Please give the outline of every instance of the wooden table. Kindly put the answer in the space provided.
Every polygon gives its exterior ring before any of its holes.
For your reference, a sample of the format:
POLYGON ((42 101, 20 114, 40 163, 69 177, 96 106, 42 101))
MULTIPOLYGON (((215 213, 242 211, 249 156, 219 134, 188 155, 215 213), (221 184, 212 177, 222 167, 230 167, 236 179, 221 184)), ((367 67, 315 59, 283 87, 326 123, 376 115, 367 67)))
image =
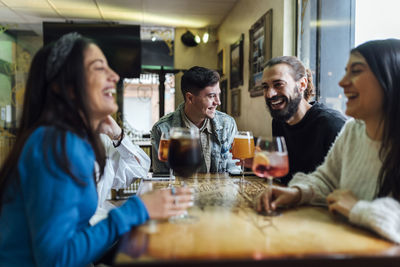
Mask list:
MULTIPOLYGON (((189 214, 197 217, 197 221, 190 223, 151 222, 146 225, 133 229, 122 238, 114 265, 155 265, 164 264, 172 266, 202 265, 257 266, 365 266, 400 266, 400 247, 393 244, 368 231, 352 226, 342 217, 330 214, 325 207, 300 207, 283 211, 281 216, 272 218, 259 215, 253 210, 253 200, 266 186, 266 181, 256 177, 246 177, 245 184, 240 184, 239 179, 223 174, 208 174, 185 180, 186 184, 195 189, 195 206, 189 210, 189 214)), ((169 182, 145 182, 140 191, 165 187, 169 182)), ((182 181, 178 176, 175 182, 178 186, 182 181)))

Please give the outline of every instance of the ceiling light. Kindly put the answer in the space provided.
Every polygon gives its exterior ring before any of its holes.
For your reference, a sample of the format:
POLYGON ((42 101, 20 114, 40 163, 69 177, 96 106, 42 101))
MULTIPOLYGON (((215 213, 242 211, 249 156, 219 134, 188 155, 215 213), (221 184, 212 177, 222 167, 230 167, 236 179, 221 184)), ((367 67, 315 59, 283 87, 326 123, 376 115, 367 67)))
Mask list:
POLYGON ((156 39, 155 32, 156 31, 152 30, 150 31, 151 41, 154 42, 155 42, 157 38, 156 39))
POLYGON ((209 39, 209 33, 207 32, 205 32, 202 38, 203 42, 203 43, 207 43, 209 39))
POLYGON ((196 35, 195 37, 195 41, 198 45, 201 41, 201 39, 199 35, 196 35))

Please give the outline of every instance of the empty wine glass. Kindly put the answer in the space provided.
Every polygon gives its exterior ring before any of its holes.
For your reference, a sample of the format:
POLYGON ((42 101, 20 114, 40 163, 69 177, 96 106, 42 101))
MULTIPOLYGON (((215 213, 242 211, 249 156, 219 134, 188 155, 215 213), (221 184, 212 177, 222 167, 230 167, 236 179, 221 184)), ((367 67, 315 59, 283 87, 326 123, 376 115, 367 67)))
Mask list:
MULTIPOLYGON (((288 155, 284 137, 278 137, 267 138, 263 137, 258 138, 253 161, 252 169, 255 174, 259 177, 266 178, 268 181, 268 197, 271 201, 272 197, 272 182, 273 178, 281 177, 286 175, 288 173, 289 169, 288 155)), ((266 210, 265 216, 276 216, 281 213, 267 209, 266 210)))

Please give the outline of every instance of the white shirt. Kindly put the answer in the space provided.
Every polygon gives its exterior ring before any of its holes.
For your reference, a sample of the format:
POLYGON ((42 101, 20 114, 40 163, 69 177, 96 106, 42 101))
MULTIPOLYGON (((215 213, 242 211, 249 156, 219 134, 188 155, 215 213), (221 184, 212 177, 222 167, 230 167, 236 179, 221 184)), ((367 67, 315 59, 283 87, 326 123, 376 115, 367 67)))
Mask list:
MULTIPOLYGON (((149 171, 151 162, 147 154, 138 146, 134 144, 126 137, 124 138, 119 146, 115 148, 111 139, 106 135, 100 134, 101 139, 105 147, 106 155, 106 163, 103 175, 97 184, 98 200, 98 206, 96 212, 90 220, 90 224, 94 224, 107 217, 108 212, 115 207, 110 203, 106 201, 109 198, 111 189, 121 189, 127 187, 138 178, 146 178, 149 171)), ((98 166, 95 167, 98 171, 98 166)))

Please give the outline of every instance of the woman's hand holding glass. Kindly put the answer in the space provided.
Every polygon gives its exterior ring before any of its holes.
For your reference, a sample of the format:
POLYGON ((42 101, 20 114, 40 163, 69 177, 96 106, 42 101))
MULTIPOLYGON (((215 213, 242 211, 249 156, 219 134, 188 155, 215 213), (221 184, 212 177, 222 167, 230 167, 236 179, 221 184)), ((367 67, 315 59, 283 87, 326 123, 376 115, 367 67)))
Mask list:
POLYGON ((164 219, 185 214, 187 208, 193 206, 193 189, 186 187, 174 188, 157 190, 141 195, 140 197, 147 209, 150 219, 164 219))
POLYGON ((257 212, 264 212, 262 211, 270 212, 275 211, 278 207, 285 206, 289 206, 294 205, 300 201, 301 197, 301 192, 299 188, 295 187, 288 187, 272 186, 271 191, 266 190, 260 195, 256 201, 256 208, 257 212))

